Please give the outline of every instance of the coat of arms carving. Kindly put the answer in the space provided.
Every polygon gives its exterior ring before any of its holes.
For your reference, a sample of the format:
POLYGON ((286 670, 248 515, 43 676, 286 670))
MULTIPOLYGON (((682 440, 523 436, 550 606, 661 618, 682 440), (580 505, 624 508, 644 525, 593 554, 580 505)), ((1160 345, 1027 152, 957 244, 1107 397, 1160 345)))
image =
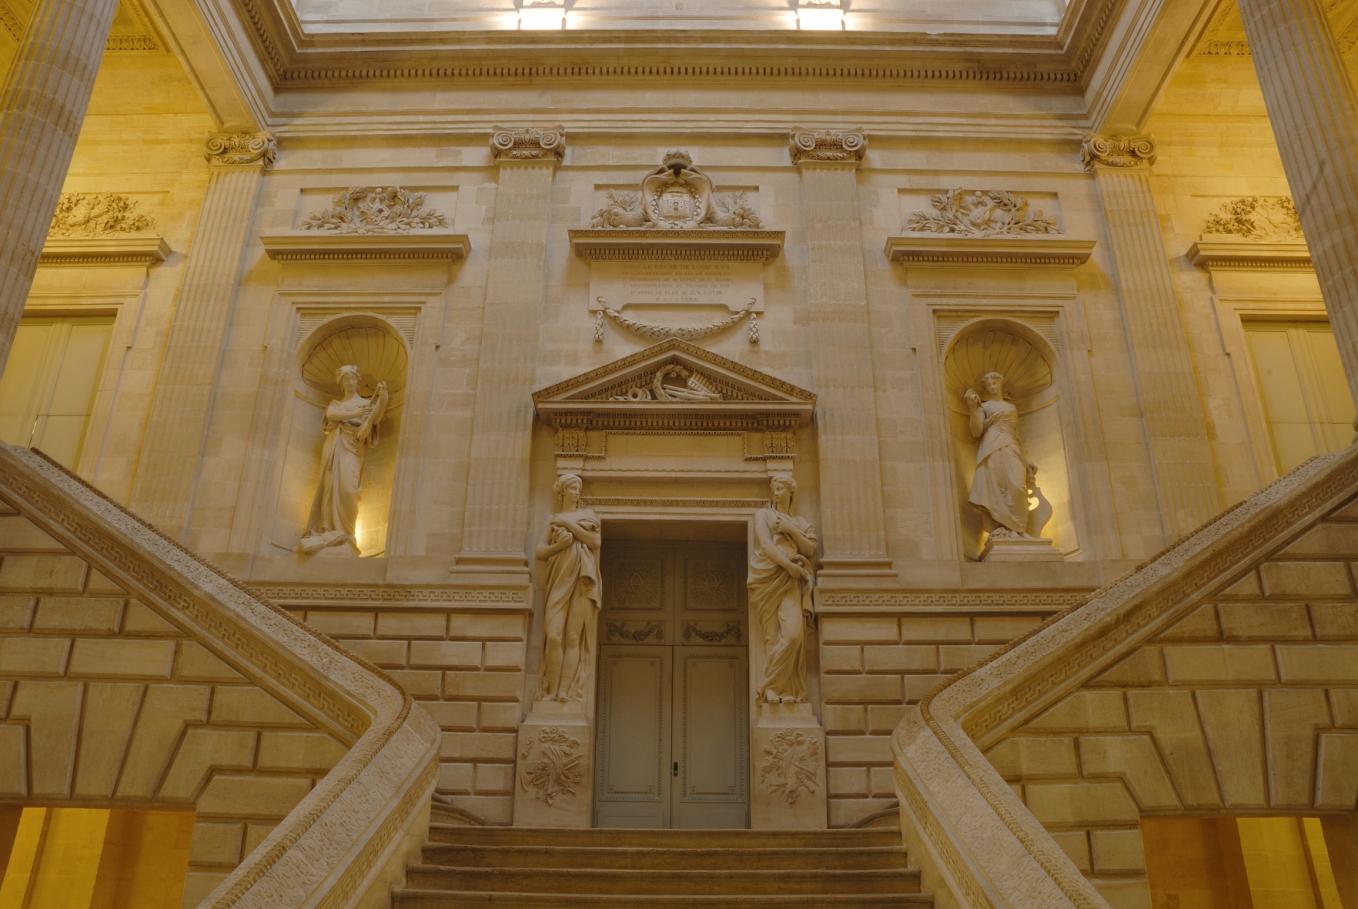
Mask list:
POLYGON ((763 226, 745 192, 716 195, 712 179, 692 163, 691 155, 676 149, 665 156, 661 165, 643 178, 640 192, 608 191, 605 195, 606 205, 595 212, 589 225, 594 228, 631 228, 694 229, 706 228, 757 229, 763 226))

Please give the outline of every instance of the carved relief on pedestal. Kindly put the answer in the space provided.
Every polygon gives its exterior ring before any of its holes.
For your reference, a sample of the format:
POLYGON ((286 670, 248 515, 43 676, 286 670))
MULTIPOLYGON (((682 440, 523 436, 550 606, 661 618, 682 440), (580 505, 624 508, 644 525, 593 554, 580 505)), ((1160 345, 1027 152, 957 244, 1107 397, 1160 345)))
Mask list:
POLYGON ((152 230, 155 225, 153 219, 138 211, 139 203, 127 196, 114 193, 62 193, 48 232, 49 237, 93 237, 137 233, 152 230))
POLYGON ((425 195, 398 187, 353 187, 335 195, 332 207, 310 215, 298 226, 304 230, 331 231, 350 234, 398 233, 451 227, 447 217, 439 212, 425 208, 425 195))
POLYGON ((530 735, 520 749, 518 761, 520 787, 549 808, 562 796, 575 797, 588 776, 588 765, 579 740, 572 737, 567 728, 548 726, 538 730, 535 736, 530 735))
POLYGON ((917 232, 983 237, 1015 236, 1026 234, 1058 234, 1062 232, 1055 219, 1046 215, 1041 209, 1033 210, 1027 198, 999 190, 971 191, 956 188, 933 196, 929 200, 934 211, 916 211, 907 217, 906 230, 917 232))
POLYGON ((816 794, 818 777, 821 767, 821 757, 818 739, 794 728, 780 731, 774 734, 769 745, 764 748, 764 761, 760 770, 760 781, 771 795, 781 797, 788 807, 794 806, 804 790, 809 795, 816 794))
POLYGON ((1043 534, 1055 510, 1037 482, 1039 463, 1051 462, 1062 490, 1059 499, 1066 501, 1065 463, 1050 359, 1033 339, 1015 326, 979 325, 955 338, 945 360, 945 376, 962 484, 963 522, 969 534, 984 535, 984 544, 975 557, 993 561, 1016 559, 1059 560, 1061 555, 1043 534), (1036 441, 1037 452, 1029 445, 1036 441))

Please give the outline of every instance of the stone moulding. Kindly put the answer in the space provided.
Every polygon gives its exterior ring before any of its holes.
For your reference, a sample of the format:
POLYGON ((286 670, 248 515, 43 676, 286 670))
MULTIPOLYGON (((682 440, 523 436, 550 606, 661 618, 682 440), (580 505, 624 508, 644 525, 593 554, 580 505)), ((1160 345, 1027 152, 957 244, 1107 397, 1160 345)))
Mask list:
POLYGON ((379 889, 403 868, 409 841, 427 811, 437 771, 439 732, 433 721, 389 678, 194 555, 41 454, 0 445, 0 493, 17 510, 131 594, 173 617, 190 636, 232 656, 262 685, 351 745, 347 752, 261 844, 200 904, 205 909, 323 907, 350 907, 386 897, 379 889))
POLYGON ((1358 449, 1316 457, 1237 506, 1225 512, 1123 578, 1095 593, 1088 601, 1051 620, 997 654, 954 677, 909 709, 892 735, 895 781, 900 795, 906 841, 930 878, 950 891, 950 903, 964 909, 1108 909, 1108 904, 982 754, 1003 734, 1055 702, 1197 608, 1204 600, 1287 538, 1358 491, 1358 449))
POLYGON ((297 231, 284 234, 262 235, 260 241, 269 257, 278 262, 307 262, 452 260, 465 259, 471 248, 468 235, 436 231, 423 231, 419 233, 379 234, 335 233, 312 231, 297 231))
POLYGON ((1213 270, 1246 270, 1307 271, 1313 269, 1310 253, 1304 240, 1264 242, 1250 240, 1232 235, 1204 235, 1186 252, 1193 265, 1213 270))
POLYGON ((909 235, 888 237, 884 253, 890 261, 908 265, 1074 268, 1088 261, 1097 241, 1071 239, 1060 236, 1036 235, 1029 236, 977 237, 941 235, 909 235))
POLYGON ((580 228, 568 230, 573 253, 584 260, 685 260, 765 262, 780 256, 786 232, 779 230, 714 228, 705 230, 671 229, 580 228))
POLYGON ((339 606, 366 607, 373 604, 395 604, 405 608, 446 610, 462 613, 517 613, 531 610, 532 606, 526 590, 519 588, 430 586, 393 584, 380 586, 265 582, 251 584, 252 589, 279 604, 326 607, 339 606))
POLYGON ((121 236, 117 237, 71 238, 49 238, 44 244, 39 265, 77 267, 100 266, 140 266, 148 268, 165 261, 172 251, 165 239, 159 236, 121 236))

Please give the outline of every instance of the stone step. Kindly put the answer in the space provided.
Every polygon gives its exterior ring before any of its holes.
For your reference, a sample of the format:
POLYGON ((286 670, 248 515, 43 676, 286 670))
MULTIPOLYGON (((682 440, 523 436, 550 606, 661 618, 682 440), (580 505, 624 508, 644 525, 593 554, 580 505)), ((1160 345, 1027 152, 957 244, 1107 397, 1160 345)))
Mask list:
POLYGON ((910 893, 919 891, 919 872, 905 869, 844 871, 836 870, 677 870, 532 868, 480 868, 410 865, 407 870, 407 884, 411 889, 508 893, 538 893, 615 895, 806 895, 910 893))
POLYGON ((393 890, 393 909, 484 909, 487 905, 499 909, 654 909, 870 909, 889 907, 927 907, 932 905, 932 896, 915 893, 796 895, 705 896, 701 895, 614 895, 545 893, 505 893, 407 889, 393 890))
POLYGON ((436 843, 517 846, 566 846, 678 848, 805 848, 857 849, 870 847, 901 846, 900 830, 889 828, 818 830, 749 830, 603 829, 597 828, 583 829, 486 826, 466 826, 434 823, 430 825, 429 840, 436 843))
POLYGON ((422 853, 424 864, 485 868, 585 868, 723 870, 759 869, 768 870, 806 870, 821 869, 846 870, 903 869, 907 867, 907 855, 903 846, 871 846, 848 848, 684 848, 507 845, 425 843, 422 853))

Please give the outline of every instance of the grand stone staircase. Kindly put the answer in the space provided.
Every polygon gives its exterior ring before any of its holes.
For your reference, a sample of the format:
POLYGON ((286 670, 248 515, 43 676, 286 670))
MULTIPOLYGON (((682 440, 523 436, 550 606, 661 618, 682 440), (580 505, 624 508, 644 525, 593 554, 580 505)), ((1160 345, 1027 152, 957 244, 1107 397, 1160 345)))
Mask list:
POLYGON ((554 829, 458 826, 433 823, 419 863, 408 866, 407 886, 393 893, 394 909, 458 909, 490 905, 503 909, 546 909, 550 907, 691 907, 695 909, 810 909, 842 907, 932 906, 932 896, 920 892, 919 872, 908 867, 899 830, 891 828, 811 831, 554 829))

